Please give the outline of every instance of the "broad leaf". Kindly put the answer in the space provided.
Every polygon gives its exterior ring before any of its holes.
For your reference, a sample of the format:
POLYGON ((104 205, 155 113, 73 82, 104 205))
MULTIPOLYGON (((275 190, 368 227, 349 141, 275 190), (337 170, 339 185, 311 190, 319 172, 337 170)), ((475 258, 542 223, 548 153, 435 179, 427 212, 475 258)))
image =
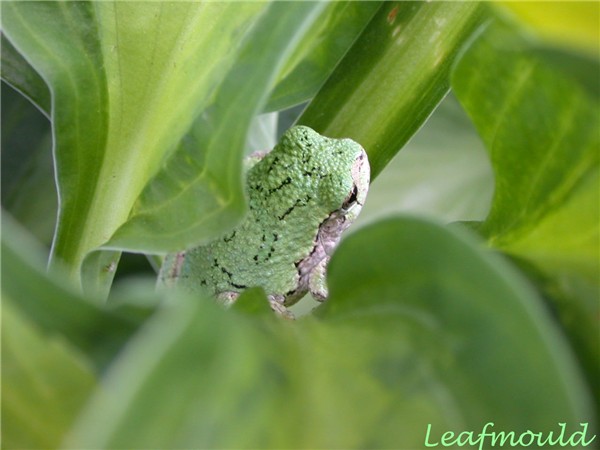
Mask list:
MULTIPOLYGON (((134 202, 151 176, 157 171, 164 157, 175 148, 196 117, 212 99, 215 89, 234 62, 246 33, 266 7, 266 3, 150 3, 8 2, 3 4, 3 30, 13 45, 41 75, 52 90, 52 116, 61 208, 54 246, 54 260, 66 262, 75 283, 79 281, 79 268, 86 254, 107 241, 113 233, 128 217, 134 202)), ((107 265, 115 264, 117 254, 107 265)), ((214 167, 216 177, 223 174, 214 167)))
MULTIPOLYGON (((598 127, 600 123, 600 113, 596 104, 572 83, 527 53, 527 44, 516 31, 496 24, 477 40, 460 61, 453 74, 453 86, 457 96, 476 126, 490 153, 496 177, 496 189, 492 209, 482 230, 496 246, 508 249, 517 242, 525 239, 548 214, 557 214, 575 191, 586 184, 588 177, 593 177, 600 161, 598 127), (482 67, 490 67, 490 62, 499 58, 505 62, 483 72, 482 67)), ((589 210, 581 209, 579 218, 571 216, 571 223, 593 244, 599 235, 587 232, 594 224, 584 216, 595 217, 589 210)), ((558 238, 547 241, 548 246, 560 245, 558 238)), ((580 252, 581 247, 573 247, 569 251, 580 252)), ((594 203, 589 200, 589 206, 594 210, 594 203)), ((589 263, 594 264, 593 258, 588 257, 589 263)))
MULTIPOLYGON (((52 116, 61 209, 53 249, 53 263, 66 263, 75 284, 80 284, 80 267, 87 255, 105 243, 105 248, 157 252, 180 249, 213 237, 241 217, 244 209, 241 180, 241 157, 251 117, 261 109, 287 55, 325 6, 317 3, 273 4, 262 2, 230 3, 223 2, 143 3, 10 2, 3 5, 3 28, 10 41, 50 86, 53 96, 52 116), (152 183, 145 189, 147 182, 162 168, 152 183), (175 151, 175 155, 163 166, 164 160, 175 151)), ((87 289, 102 292, 111 281, 120 253, 106 252, 89 256, 83 276, 87 289)))
POLYGON ((332 137, 349 137, 360 143, 368 152, 371 168, 371 179, 375 178, 393 157, 423 123, 447 92, 449 87, 449 70, 457 52, 481 22, 483 7, 476 2, 384 2, 378 11, 300 118, 299 123, 311 127, 322 134, 332 137))
MULTIPOLYGON (((45 272, 44 255, 31 238, 3 212, 2 229, 2 298, 11 300, 13 309, 29 323, 37 329, 54 338, 62 340, 85 357, 87 366, 96 368, 98 372, 111 361, 114 356, 151 312, 152 308, 145 306, 122 307, 109 308, 96 305, 89 299, 83 298, 67 287, 57 272, 52 277, 45 272)), ((145 296, 152 295, 147 290, 145 296)), ((31 350, 21 350, 26 353, 31 350)))
POLYGON ((587 52, 597 58, 600 51, 600 37, 598 23, 600 15, 600 4, 596 2, 579 1, 559 2, 537 2, 533 1, 521 2, 498 1, 498 7, 509 14, 545 39, 556 45, 587 52))
POLYGON ((3 32, 1 35, 1 66, 0 75, 2 79, 24 95, 48 117, 50 117, 51 109, 51 95, 47 85, 40 76, 6 38, 3 32))
POLYGON ((109 214, 102 217, 89 217, 97 189, 104 158, 108 121, 106 107, 108 103, 105 74, 98 71, 103 65, 101 50, 98 45, 97 29, 93 20, 93 3, 33 2, 5 2, 2 6, 2 27, 9 40, 43 78, 52 91, 52 119, 61 208, 54 246, 55 257, 70 263, 72 277, 75 282, 78 278, 79 264, 85 251, 98 239, 88 228, 104 224, 109 214))
MULTIPOLYGON (((461 229, 451 231, 421 219, 399 218, 380 222, 349 237, 336 254, 329 268, 331 300, 320 312, 323 318, 349 330, 363 328, 373 334, 380 330, 379 340, 384 349, 401 349, 408 341, 412 358, 396 358, 374 352, 370 364, 380 366, 378 376, 395 386, 394 408, 402 409, 407 395, 399 380, 412 374, 413 392, 428 392, 440 405, 438 410, 443 423, 458 432, 467 429, 480 429, 487 421, 493 421, 497 430, 553 430, 558 421, 593 423, 594 416, 587 388, 575 366, 575 361, 563 335, 535 292, 522 276, 499 257, 481 249, 481 244, 461 229)), ((429 421, 429 413, 425 413, 419 420, 429 421)), ((395 412, 398 422, 403 412, 395 412)), ((405 415, 411 414, 408 405, 405 415)))
POLYGON ((317 3, 291 3, 274 2, 257 20, 242 47, 238 58, 220 87, 211 106, 195 123, 178 150, 141 194, 132 211, 131 217, 116 233, 107 244, 106 248, 123 248, 148 252, 161 252, 181 250, 212 239, 234 225, 245 210, 242 182, 242 160, 248 130, 253 118, 260 110, 274 81, 280 67, 298 39, 318 15, 323 6, 317 3))
POLYGON ((444 431, 480 430, 486 422, 494 422, 496 431, 551 431, 562 421, 576 427, 580 421, 593 423, 586 390, 560 333, 531 289, 504 261, 479 249, 479 243, 462 232, 450 232, 432 223, 414 219, 393 219, 359 231, 345 241, 332 260, 330 275, 331 298, 317 316, 291 322, 252 312, 251 302, 266 301, 256 290, 241 296, 246 304, 226 312, 207 299, 198 298, 158 314, 131 343, 109 373, 70 436, 67 446, 99 448, 422 448, 428 424, 433 426, 431 439, 438 439, 444 431))
POLYGON ((6 449, 45 448, 57 448, 95 385, 96 377, 87 360, 69 344, 55 336, 45 334, 18 312, 16 306, 18 302, 15 297, 7 297, 3 292, 2 319, 2 447, 6 449))
POLYGON ((572 1, 570 2, 497 2, 496 9, 505 19, 513 22, 516 26, 521 27, 526 31, 529 48, 529 52, 535 53, 542 58, 556 70, 560 71, 577 82, 590 93, 600 99, 600 84, 598 80, 600 72, 600 28, 597 21, 600 16, 600 2, 586 2, 572 1))
POLYGON ((1 170, 2 194, 2 207, 9 212, 40 241, 50 248, 55 227, 57 204, 57 199, 51 150, 52 140, 49 123, 46 117, 23 96, 3 82, 1 88, 2 105, 1 140, 2 162, 1 170))
POLYGON ((387 166, 370 187, 367 201, 357 221, 351 229, 394 213, 410 213, 434 217, 445 222, 461 220, 483 220, 489 211, 494 186, 493 175, 487 152, 470 120, 461 108, 454 96, 450 95, 443 100, 423 126, 387 166))
POLYGON ((577 329, 576 347, 587 365, 596 367, 594 378, 596 394, 600 400, 600 385, 597 370, 600 365, 600 346, 597 341, 600 285, 599 233, 600 211, 599 171, 600 155, 600 109, 597 98, 589 94, 530 50, 530 43, 518 31, 496 22, 467 51, 456 67, 452 80, 456 94, 475 124, 491 155, 496 185, 491 211, 485 222, 478 228, 492 246, 536 266, 548 279, 541 287, 553 296, 563 322, 568 329, 577 329), (587 343, 581 345, 581 335, 587 343), (502 59, 502 64, 491 63, 502 59), (570 301, 556 300, 565 297, 570 301))

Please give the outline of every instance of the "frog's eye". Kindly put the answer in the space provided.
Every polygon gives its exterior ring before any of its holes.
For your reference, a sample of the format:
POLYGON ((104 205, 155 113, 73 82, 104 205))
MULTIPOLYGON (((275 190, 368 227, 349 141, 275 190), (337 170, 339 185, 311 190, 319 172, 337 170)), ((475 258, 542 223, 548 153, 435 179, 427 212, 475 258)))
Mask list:
POLYGON ((342 206, 342 209, 347 211, 348 210, 352 208, 357 202, 358 204, 358 189, 356 185, 354 185, 352 190, 350 194, 345 200, 342 206))

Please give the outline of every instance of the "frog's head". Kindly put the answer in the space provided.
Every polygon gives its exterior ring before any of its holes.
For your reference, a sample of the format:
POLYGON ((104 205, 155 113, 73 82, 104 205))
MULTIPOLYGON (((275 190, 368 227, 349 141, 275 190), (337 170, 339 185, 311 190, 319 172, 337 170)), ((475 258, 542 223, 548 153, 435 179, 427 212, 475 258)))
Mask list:
POLYGON ((306 185, 306 192, 312 191, 316 193, 319 205, 330 213, 336 212, 340 216, 345 217, 350 224, 358 214, 365 201, 369 186, 370 176, 370 169, 368 159, 365 151, 359 144, 348 138, 339 139, 324 137, 307 126, 295 126, 287 131, 283 136, 278 151, 285 152, 295 167, 295 171, 306 185))
POLYGON ((304 142, 311 142, 316 148, 311 157, 319 166, 318 185, 319 198, 322 204, 327 204, 331 212, 337 211, 346 218, 347 222, 351 223, 358 215, 365 202, 370 182, 370 168, 367 154, 360 144, 348 138, 339 139, 324 137, 307 127, 298 127, 308 139, 304 142))

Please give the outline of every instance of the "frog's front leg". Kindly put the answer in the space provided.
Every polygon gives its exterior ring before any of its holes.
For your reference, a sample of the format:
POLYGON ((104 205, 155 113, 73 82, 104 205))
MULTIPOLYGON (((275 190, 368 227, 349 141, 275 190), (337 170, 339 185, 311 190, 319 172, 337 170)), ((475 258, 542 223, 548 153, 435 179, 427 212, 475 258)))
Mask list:
POLYGON ((301 282, 316 300, 323 301, 327 299, 328 295, 328 290, 326 282, 326 269, 332 254, 340 239, 343 232, 350 224, 344 211, 336 211, 329 216, 320 226, 315 241, 314 247, 310 255, 298 264, 298 268, 301 282))

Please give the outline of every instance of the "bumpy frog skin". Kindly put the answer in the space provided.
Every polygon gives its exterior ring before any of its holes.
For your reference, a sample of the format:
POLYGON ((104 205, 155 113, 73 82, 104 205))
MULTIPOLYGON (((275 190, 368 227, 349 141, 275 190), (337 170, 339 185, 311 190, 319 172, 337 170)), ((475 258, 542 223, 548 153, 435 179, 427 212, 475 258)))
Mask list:
POLYGON ((158 283, 185 289, 192 292, 207 291, 226 301, 233 301, 246 287, 259 286, 265 290, 274 309, 280 312, 297 301, 310 291, 317 300, 326 299, 325 268, 343 232, 357 217, 365 201, 369 185, 370 171, 366 153, 360 145, 349 139, 332 139, 324 137, 307 127, 297 125, 286 132, 279 143, 270 153, 254 156, 255 164, 248 169, 246 186, 249 205, 247 216, 238 227, 210 244, 167 256, 161 270, 158 283))

